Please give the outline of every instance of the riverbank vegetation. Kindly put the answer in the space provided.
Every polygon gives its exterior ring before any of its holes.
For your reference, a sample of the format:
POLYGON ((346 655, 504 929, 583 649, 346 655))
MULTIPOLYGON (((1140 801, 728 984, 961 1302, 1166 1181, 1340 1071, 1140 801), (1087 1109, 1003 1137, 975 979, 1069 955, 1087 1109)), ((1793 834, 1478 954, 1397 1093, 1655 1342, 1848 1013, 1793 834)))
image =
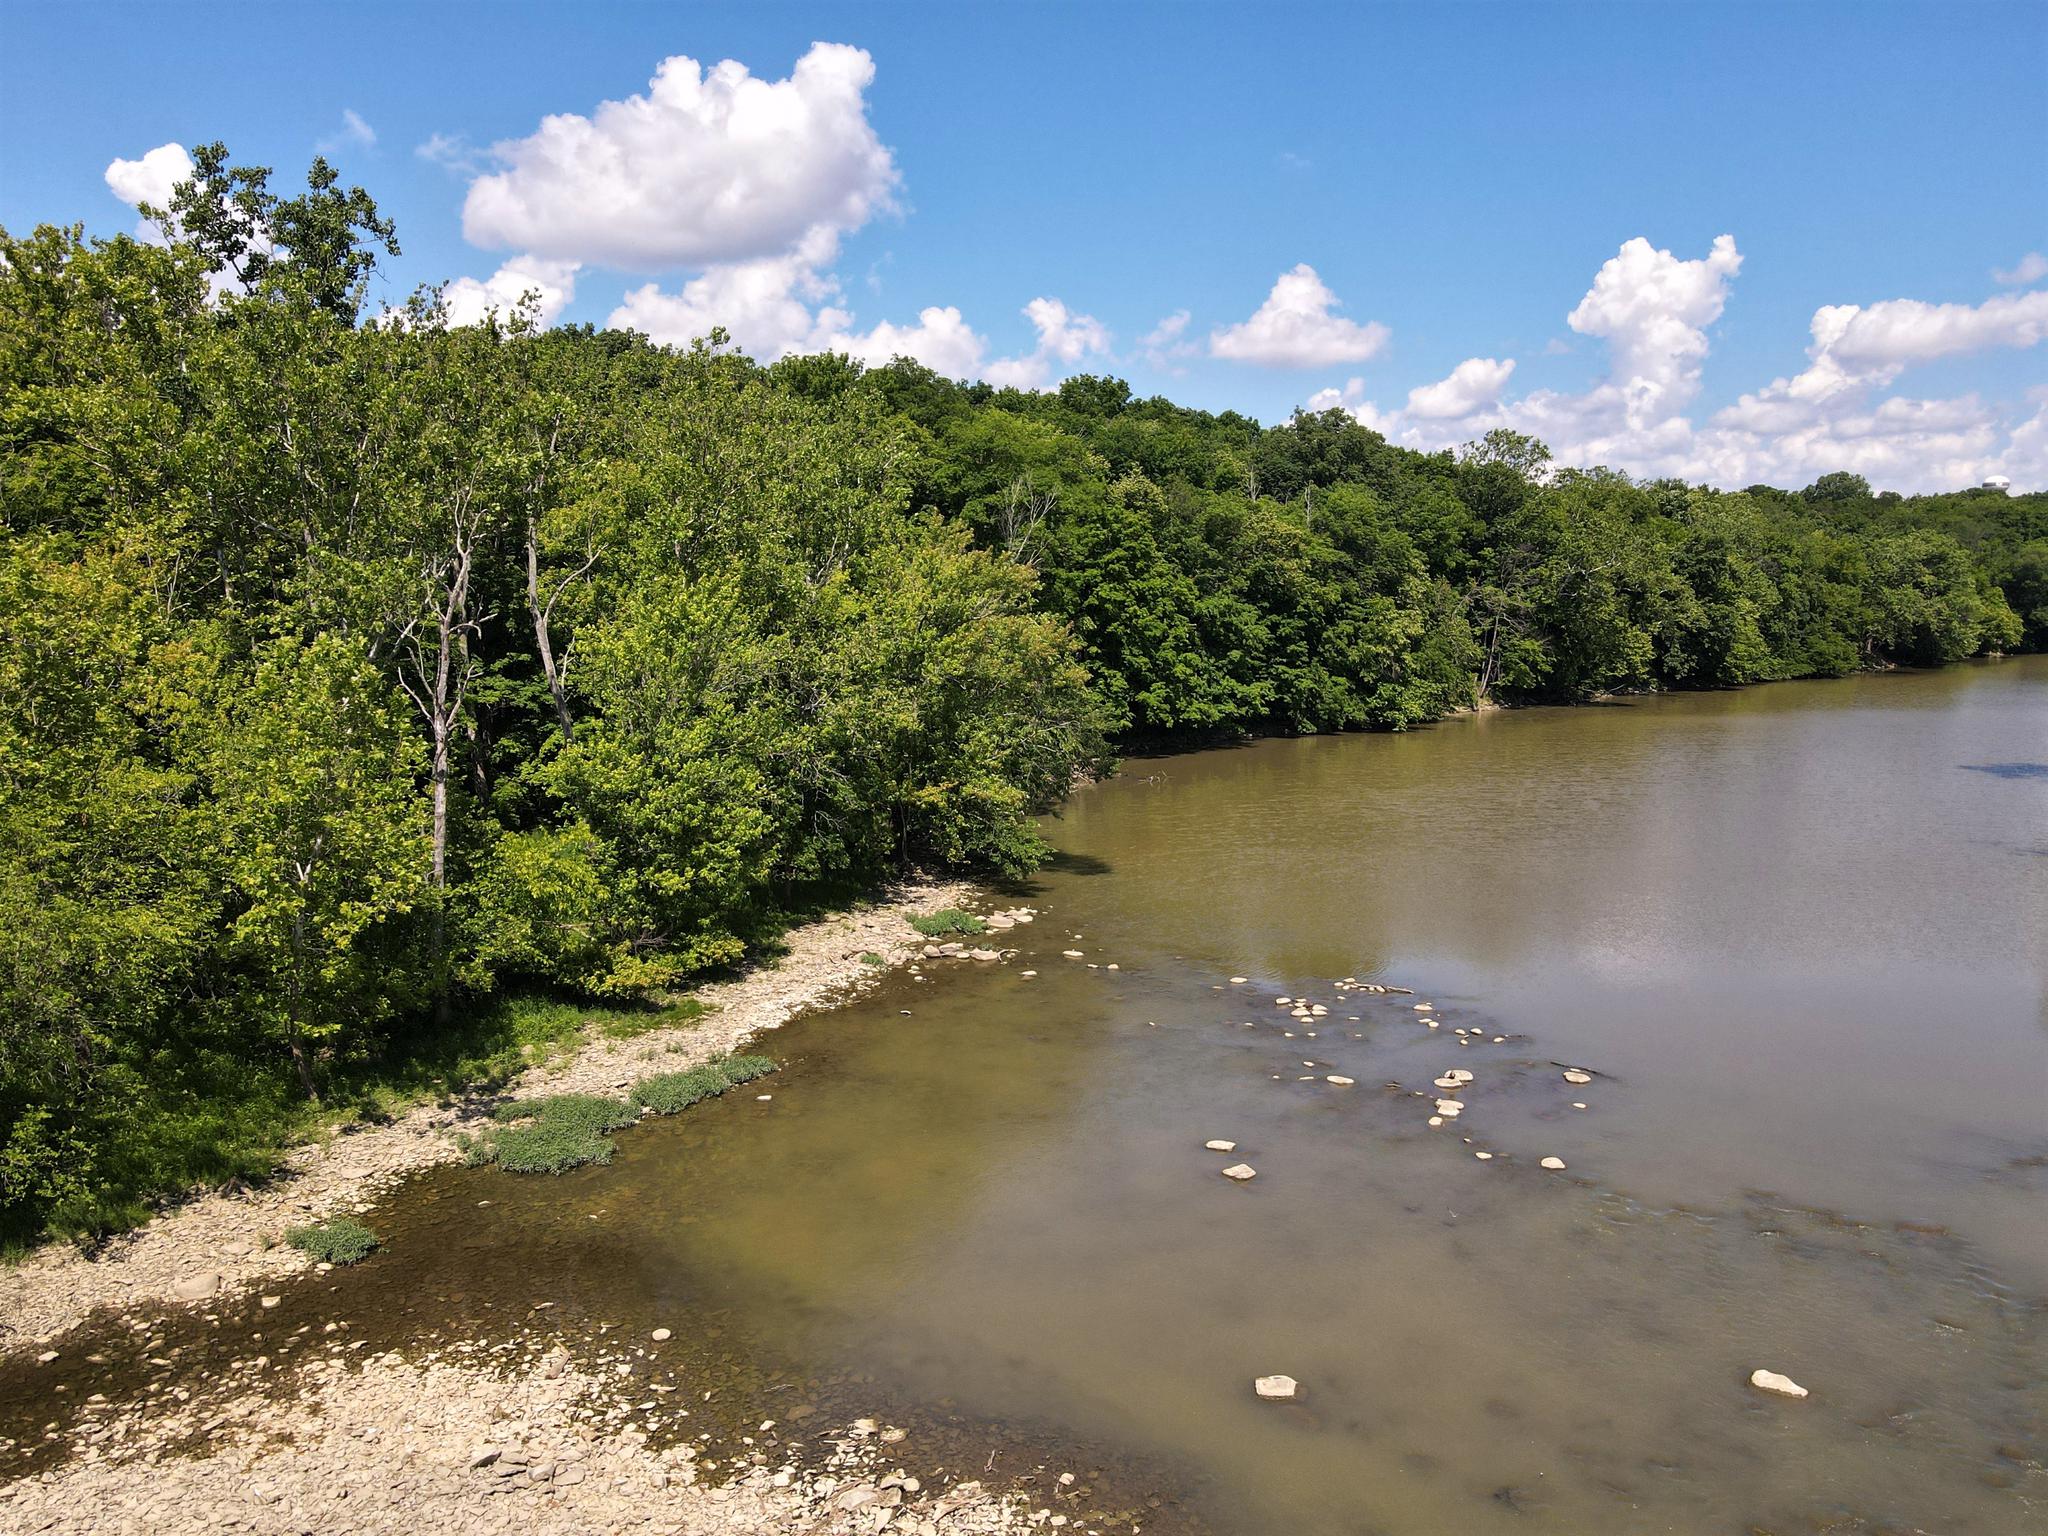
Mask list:
POLYGON ((1407 727, 1483 701, 1573 700, 1612 690, 1724 686, 2048 645, 2048 496, 1876 496, 1854 477, 1730 493, 1551 464, 1541 444, 1499 432, 1457 454, 1410 453, 1334 411, 1273 426, 1136 398, 1116 379, 1074 378, 1046 395, 950 382, 907 360, 874 370, 828 355, 757 365, 714 336, 685 351, 587 327, 451 326, 430 292, 397 313, 371 313, 367 287, 396 232, 321 163, 293 197, 211 148, 162 218, 181 238, 163 245, 47 227, 0 243, 0 1244, 132 1222, 146 1199, 254 1171, 314 1113, 447 1086, 600 1006, 627 1020, 676 984, 741 959, 799 912, 909 866, 1025 871, 1045 852, 1034 819, 1126 742, 1237 733, 1407 727))

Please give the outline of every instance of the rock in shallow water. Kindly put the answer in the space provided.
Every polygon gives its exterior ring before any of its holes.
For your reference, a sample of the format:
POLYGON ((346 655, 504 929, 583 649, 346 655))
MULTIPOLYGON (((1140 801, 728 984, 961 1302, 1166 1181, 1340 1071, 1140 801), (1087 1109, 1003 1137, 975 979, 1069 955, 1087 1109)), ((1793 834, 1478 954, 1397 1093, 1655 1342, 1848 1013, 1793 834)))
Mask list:
POLYGON ((1246 1181, 1256 1177, 1256 1170, 1247 1164, 1241 1163, 1221 1170, 1224 1177, 1239 1181, 1246 1181))
POLYGON ((1225 1152, 1235 1151, 1237 1145, 1233 1140, 1213 1139, 1205 1142, 1205 1148, 1212 1151, 1225 1152))
POLYGON ((1256 1378, 1254 1385, 1257 1396, 1264 1400, 1290 1400, 1297 1396, 1300 1387, 1294 1378, 1284 1375, 1269 1375, 1256 1378))
POLYGON ((1750 1378, 1751 1385, 1760 1390, 1797 1399, 1808 1397, 1808 1390, 1785 1375, 1765 1369, 1758 1369, 1753 1372, 1750 1378))

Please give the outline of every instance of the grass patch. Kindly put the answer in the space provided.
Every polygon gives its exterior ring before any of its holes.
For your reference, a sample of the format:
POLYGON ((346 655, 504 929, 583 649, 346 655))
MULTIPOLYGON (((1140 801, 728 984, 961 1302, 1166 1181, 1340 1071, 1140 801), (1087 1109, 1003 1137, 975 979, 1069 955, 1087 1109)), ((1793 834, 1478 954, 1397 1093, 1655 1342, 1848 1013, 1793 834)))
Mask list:
POLYGON ((911 915, 908 920, 913 928, 927 937, 935 938, 959 935, 979 934, 986 931, 986 925, 981 918, 959 909, 945 909, 934 913, 911 915))
POLYGON ((681 1072, 661 1074, 642 1080, 632 1089, 632 1104, 662 1115, 678 1113, 705 1099, 718 1096, 732 1087, 744 1084, 775 1070, 775 1063, 769 1058, 758 1056, 733 1056, 681 1072))
POLYGON ((864 965, 878 968, 886 966, 885 958, 877 952, 863 952, 859 958, 864 965))
POLYGON ((500 1105, 493 1115, 502 1125, 465 1144, 465 1153, 471 1165, 493 1164, 509 1172, 559 1174, 576 1167, 608 1163, 613 1155, 608 1133, 634 1122, 636 1111, 622 1101, 589 1094, 563 1094, 500 1105))
POLYGON ((291 1228, 285 1234, 287 1243, 319 1260, 338 1266, 354 1265, 381 1246, 374 1232, 359 1222, 346 1218, 338 1218, 322 1224, 291 1228))

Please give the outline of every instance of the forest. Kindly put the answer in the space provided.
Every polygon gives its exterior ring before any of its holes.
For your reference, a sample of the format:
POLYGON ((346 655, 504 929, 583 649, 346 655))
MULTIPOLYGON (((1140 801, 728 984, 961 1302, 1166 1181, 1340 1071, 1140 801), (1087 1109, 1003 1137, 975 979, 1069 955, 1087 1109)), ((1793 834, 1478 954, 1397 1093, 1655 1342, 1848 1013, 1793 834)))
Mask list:
POLYGON ((1183 408, 1098 376, 1032 394, 822 354, 758 364, 714 334, 685 351, 586 326, 539 330, 521 312, 454 328, 430 289, 393 314, 366 301, 397 232, 321 161, 291 196, 210 145, 162 218, 168 244, 46 226, 0 240, 0 1246, 110 1232, 182 1190, 256 1174, 316 1118, 452 1088, 533 1009, 653 1008, 691 979, 761 953, 792 920, 912 869, 1024 874, 1048 855, 1038 820, 1123 752, 1255 734, 1410 728, 1471 708, 1836 675, 2048 646, 2048 494, 1878 495, 1856 475, 1731 492, 1552 463, 1543 444, 1500 431, 1455 453, 1410 452, 1334 410, 1273 425, 1183 408))

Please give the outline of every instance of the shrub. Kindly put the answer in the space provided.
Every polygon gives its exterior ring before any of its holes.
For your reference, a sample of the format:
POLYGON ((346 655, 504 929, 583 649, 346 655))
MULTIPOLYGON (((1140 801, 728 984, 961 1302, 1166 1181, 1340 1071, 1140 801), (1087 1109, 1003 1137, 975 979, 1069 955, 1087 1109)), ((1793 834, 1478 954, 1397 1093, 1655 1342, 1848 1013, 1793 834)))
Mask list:
POLYGON ((289 1244, 321 1261, 339 1266, 354 1265, 379 1247, 379 1239, 369 1228, 351 1219, 339 1218, 327 1223, 288 1229, 285 1235, 289 1244))
POLYGON ((979 934, 986 931, 986 924, 979 917, 959 909, 945 909, 934 913, 913 915, 907 920, 919 933, 933 938, 957 935, 979 934))

